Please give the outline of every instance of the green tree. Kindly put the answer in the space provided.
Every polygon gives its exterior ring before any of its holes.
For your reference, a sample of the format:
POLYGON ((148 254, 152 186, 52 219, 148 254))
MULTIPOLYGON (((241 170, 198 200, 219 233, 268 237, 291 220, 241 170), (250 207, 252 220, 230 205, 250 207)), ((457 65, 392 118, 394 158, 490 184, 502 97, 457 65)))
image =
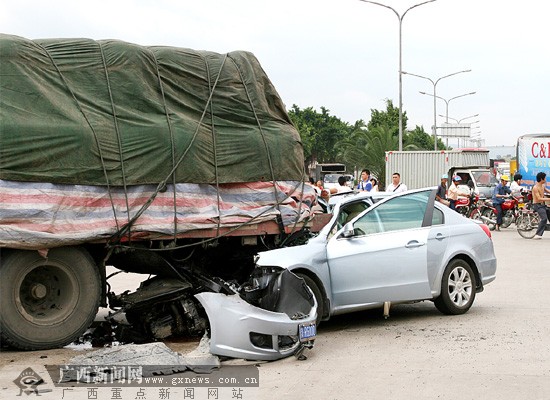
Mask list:
POLYGON ((338 160, 346 165, 348 171, 352 172, 357 169, 360 170, 365 166, 367 161, 366 152, 369 140, 367 128, 365 122, 362 120, 358 120, 351 128, 350 132, 346 137, 342 139, 338 145, 339 152, 338 155, 338 160))
POLYGON ((403 139, 403 145, 404 149, 409 150, 433 150, 434 147, 433 142, 433 138, 424 131, 423 127, 416 126, 414 130, 406 132, 403 139))
POLYGON ((381 125, 367 130, 362 121, 358 121, 350 136, 340 144, 340 155, 341 159, 346 160, 346 164, 351 171, 354 167, 360 170, 367 167, 371 172, 380 182, 381 187, 385 185, 385 151, 398 150, 398 138, 393 134, 393 130, 387 125, 381 125))
POLYGON ((377 177, 379 181, 379 187, 381 188, 386 186, 385 177, 385 165, 385 152, 388 151, 397 150, 399 145, 398 138, 394 134, 392 127, 385 125, 381 125, 369 130, 369 143, 367 147, 365 155, 368 161, 366 165, 370 169, 371 173, 377 177))
MULTIPOLYGON (((299 131, 304 148, 305 168, 316 162, 321 163, 334 162, 345 163, 349 172, 368 168, 379 179, 381 187, 385 185, 385 152, 399 149, 398 134, 399 109, 393 106, 392 100, 386 99, 386 111, 371 109, 371 120, 367 123, 362 120, 356 121, 354 125, 350 125, 337 117, 330 115, 329 110, 322 106, 319 113, 311 107, 301 109, 295 104, 289 112, 289 116, 299 131)), ((433 137, 425 132, 423 126, 417 126, 411 131, 404 131, 403 138, 403 147, 404 151, 423 150, 433 150, 434 146, 433 137)), ((403 112, 403 127, 407 125, 407 114, 403 112)), ((438 138, 438 149, 445 149, 443 142, 438 138)))
MULTIPOLYGON (((371 118, 367 126, 369 131, 374 128, 384 126, 391 130, 392 135, 397 136, 399 135, 399 108, 394 106, 392 100, 386 98, 386 110, 382 111, 371 109, 371 118)), ((405 130, 407 126, 407 120, 408 120, 406 112, 403 112, 402 118, 403 130, 405 130)))
POLYGON ((339 162, 338 157, 338 144, 349 134, 351 127, 340 119, 330 114, 328 109, 321 107, 321 113, 317 112, 311 107, 302 110, 296 104, 292 108, 289 112, 289 116, 299 131, 304 148, 304 154, 306 166, 314 162, 322 163, 333 162, 339 162))
MULTIPOLYGON (((403 146, 404 150, 416 151, 421 150, 434 150, 434 141, 433 136, 426 133, 423 127, 416 126, 414 130, 406 132, 403 139, 403 146)), ((438 144, 437 148, 440 150, 447 149, 443 143, 439 137, 438 139, 438 144)))

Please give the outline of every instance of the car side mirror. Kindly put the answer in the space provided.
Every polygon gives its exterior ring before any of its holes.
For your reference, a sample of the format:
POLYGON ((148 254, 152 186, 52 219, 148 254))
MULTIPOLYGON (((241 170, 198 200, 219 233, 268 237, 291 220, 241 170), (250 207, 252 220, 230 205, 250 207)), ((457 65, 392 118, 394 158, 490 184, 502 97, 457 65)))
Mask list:
POLYGON ((353 224, 350 222, 345 225, 342 233, 342 237, 347 238, 353 237, 355 234, 355 230, 353 224))

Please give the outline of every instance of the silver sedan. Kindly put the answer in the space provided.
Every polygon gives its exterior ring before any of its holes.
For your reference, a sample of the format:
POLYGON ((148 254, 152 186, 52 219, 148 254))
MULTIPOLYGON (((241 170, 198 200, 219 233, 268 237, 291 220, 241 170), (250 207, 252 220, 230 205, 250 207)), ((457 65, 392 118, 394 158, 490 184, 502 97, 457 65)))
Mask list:
POLYGON ((410 191, 387 197, 372 205, 366 205, 363 200, 350 197, 335 206, 332 220, 320 232, 305 245, 279 249, 258 253, 257 268, 272 271, 274 267, 290 270, 304 279, 315 295, 318 305, 318 321, 334 315, 383 306, 393 303, 432 300, 440 311, 446 314, 461 314, 467 312, 473 304, 476 294, 482 291, 484 286, 495 279, 497 262, 489 229, 483 224, 466 218, 435 200, 436 189, 431 188, 410 191))

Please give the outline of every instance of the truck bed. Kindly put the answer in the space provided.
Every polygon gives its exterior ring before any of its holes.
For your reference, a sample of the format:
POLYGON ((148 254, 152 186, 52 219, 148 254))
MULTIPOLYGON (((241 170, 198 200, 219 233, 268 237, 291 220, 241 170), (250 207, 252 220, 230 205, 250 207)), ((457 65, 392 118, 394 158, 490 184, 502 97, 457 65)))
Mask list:
POLYGON ((151 185, 133 186, 125 189, 94 186, 19 182, 0 180, 0 247, 27 249, 40 249, 107 240, 121 231, 129 222, 131 227, 120 237, 144 240, 174 238, 210 238, 223 235, 236 236, 251 236, 261 234, 289 233, 307 223, 314 229, 319 229, 327 221, 319 216, 315 223, 307 222, 312 215, 311 206, 315 200, 315 193, 312 187, 295 181, 261 182, 225 184, 219 186, 204 184, 186 184, 168 185, 165 191, 159 192, 147 208, 147 203, 154 196, 156 187, 151 185))

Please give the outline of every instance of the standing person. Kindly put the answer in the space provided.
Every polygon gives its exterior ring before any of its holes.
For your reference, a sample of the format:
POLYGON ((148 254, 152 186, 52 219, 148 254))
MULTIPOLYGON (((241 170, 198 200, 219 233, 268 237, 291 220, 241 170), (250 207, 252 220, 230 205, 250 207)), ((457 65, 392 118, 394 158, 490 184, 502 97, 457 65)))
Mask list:
POLYGON ((522 175, 518 173, 516 173, 513 178, 515 180, 511 183, 510 188, 513 195, 522 191, 522 187, 520 186, 522 178, 522 175))
POLYGON ((536 183, 533 187, 532 191, 533 199, 533 206, 540 218, 539 224, 535 235, 532 239, 541 239, 548 221, 547 207, 546 202, 550 202, 550 197, 545 197, 544 194, 550 192, 546 188, 546 174, 543 172, 539 172, 536 176, 536 183))
POLYGON ((363 169, 361 173, 361 178, 356 188, 360 191, 371 191, 372 187, 372 183, 370 181, 370 171, 367 169, 363 169))
MULTIPOLYGON (((338 178, 338 182, 339 186, 333 190, 335 190, 335 193, 345 193, 350 192, 353 190, 348 186, 347 185, 347 181, 345 176, 341 176, 338 178)), ((331 192, 332 194, 332 189, 331 192)))
POLYGON ((436 196, 436 200, 447 206, 449 206, 449 202, 447 199, 447 188, 448 176, 447 174, 443 174, 441 178, 441 182, 437 190, 436 196))
POLYGON ((396 193, 408 191, 406 185, 400 182, 400 175, 397 171, 392 174, 392 182, 391 184, 387 186, 386 191, 388 192, 392 192, 396 193))
POLYGON ((317 195, 320 196, 321 192, 321 188, 320 188, 315 184, 315 180, 311 177, 309 177, 309 185, 313 187, 317 195))
POLYGON ((507 196, 511 194, 511 189, 506 185, 509 181, 509 177, 506 175, 501 175, 500 179, 500 183, 497 185, 493 191, 492 202, 497 212, 496 225, 496 230, 499 231, 502 224, 503 213, 502 208, 502 204, 507 196))
POLYGON ((323 181, 321 180, 319 180, 316 182, 316 186, 322 191, 324 189, 323 186, 323 181))
POLYGON ((372 187, 371 191, 376 192, 378 192, 379 191, 377 179, 375 178, 371 178, 370 181, 372 185, 372 187))

